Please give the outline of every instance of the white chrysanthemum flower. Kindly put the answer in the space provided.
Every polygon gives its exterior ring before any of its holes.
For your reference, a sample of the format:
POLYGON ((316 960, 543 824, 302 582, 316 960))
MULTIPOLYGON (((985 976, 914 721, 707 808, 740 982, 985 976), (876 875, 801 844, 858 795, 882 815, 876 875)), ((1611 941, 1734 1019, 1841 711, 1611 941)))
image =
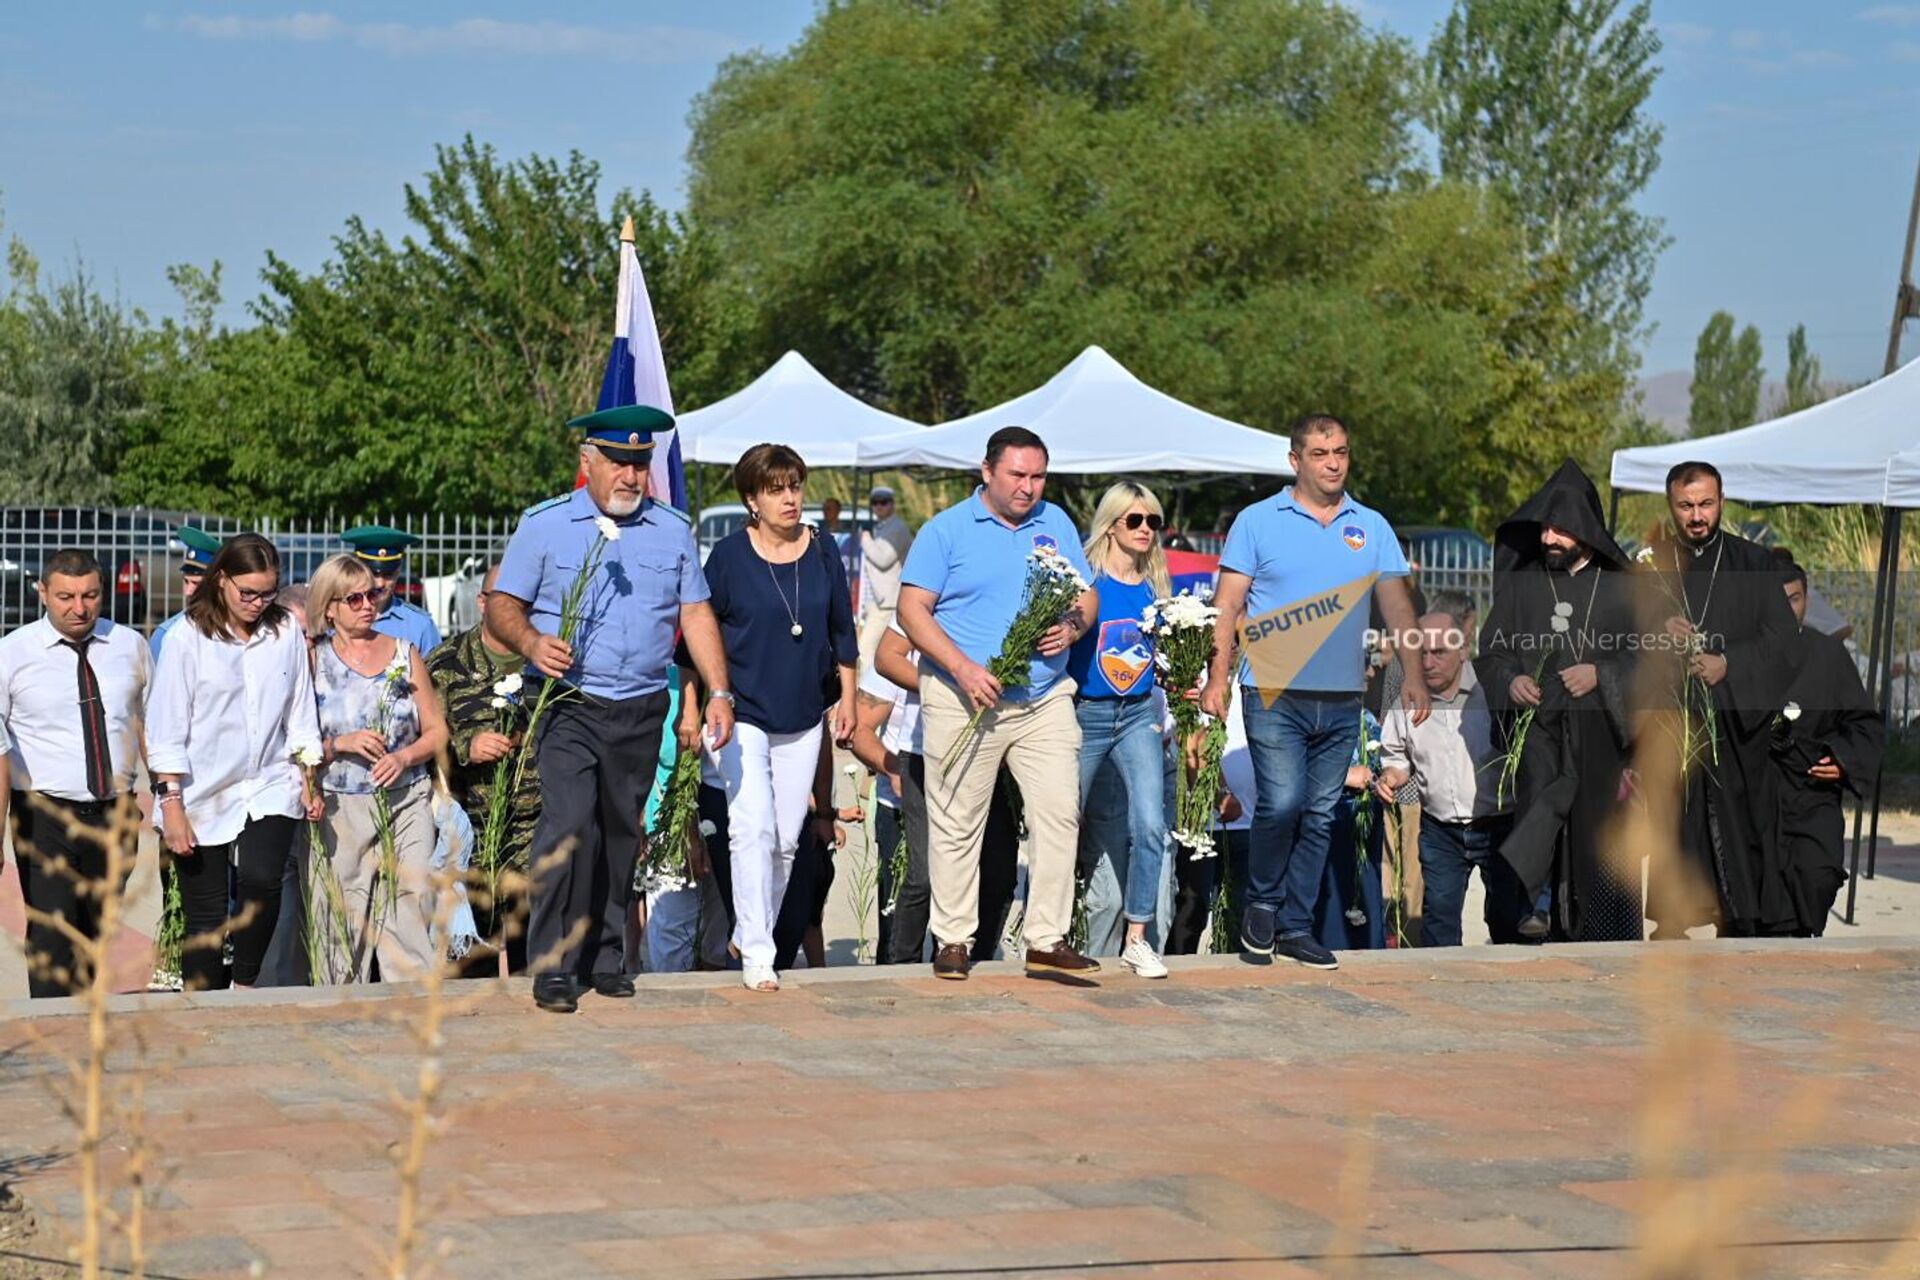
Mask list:
POLYGON ((842 767, 842 772, 850 779, 855 779, 862 773, 862 766, 854 763, 850 763, 842 767))
POLYGON ((506 698, 502 696, 496 695, 490 699, 490 707, 496 710, 505 709, 509 704, 506 698))
POLYGON ((1573 604, 1569 601, 1560 601, 1555 603, 1554 610, 1555 615, 1562 617, 1571 617, 1573 613, 1573 604))
POLYGON ((523 676, 516 671, 504 677, 495 684, 495 692, 507 696, 517 695, 523 688, 523 676))
POLYGON ((1565 617, 1556 615, 1550 619, 1551 629, 1556 633, 1567 633, 1570 629, 1570 621, 1565 617))
POLYGON ((1381 748, 1382 744, 1380 740, 1376 738, 1369 738, 1365 745, 1366 752, 1370 755, 1378 752, 1381 748))
POLYGON ((607 542, 618 542, 622 532, 616 522, 605 514, 594 517, 594 523, 599 536, 607 542))
POLYGON ((711 819, 702 819, 699 824, 699 830, 703 838, 710 838, 717 834, 717 826, 711 819))
POLYGON ((1644 546, 1634 556, 1635 561, 1642 564, 1651 564, 1654 560, 1654 549, 1650 546, 1644 546))
POLYGON ((296 762, 305 767, 312 768, 320 766, 324 760, 323 752, 316 746, 310 745, 300 749, 295 756, 296 762))
POLYGON ((1803 711, 1796 702, 1789 701, 1785 705, 1782 712, 1783 717, 1789 722, 1798 721, 1803 711))

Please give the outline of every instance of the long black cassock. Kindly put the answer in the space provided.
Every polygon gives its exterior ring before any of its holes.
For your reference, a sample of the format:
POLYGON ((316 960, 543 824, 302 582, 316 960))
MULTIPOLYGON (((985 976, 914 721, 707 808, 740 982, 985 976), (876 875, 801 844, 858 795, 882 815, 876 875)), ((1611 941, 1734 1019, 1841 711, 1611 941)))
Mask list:
MULTIPOLYGON (((1785 597, 1782 572, 1766 548, 1723 530, 1698 549, 1665 539, 1653 545, 1653 571, 1662 589, 1661 617, 1685 615, 1701 635, 1704 650, 1727 658, 1727 677, 1707 691, 1713 707, 1711 747, 1694 752, 1687 768, 1679 833, 1680 868, 1657 863, 1650 871, 1653 917, 1667 932, 1714 921, 1724 937, 1791 932, 1796 915, 1785 881, 1775 825, 1777 773, 1769 758, 1770 730, 1801 664, 1802 635, 1785 597), (1711 896, 1689 891, 1682 879, 1711 887, 1711 896), (1717 916, 1705 907, 1717 897, 1717 916)), ((1678 673, 1684 658, 1675 655, 1672 690, 1677 700, 1685 683, 1678 673)), ((1703 711, 1691 717, 1700 733, 1709 727, 1703 711)))
POLYGON ((1569 459, 1544 488, 1501 525, 1496 537, 1495 585, 1476 670, 1511 739, 1526 709, 1511 702, 1509 685, 1519 675, 1534 676, 1544 695, 1526 730, 1513 799, 1516 823, 1500 850, 1534 897, 1551 884, 1553 937, 1584 941, 1639 939, 1644 931, 1638 876, 1610 863, 1600 841, 1617 807, 1632 740, 1629 706, 1638 647, 1637 580, 1620 548, 1607 533, 1596 490, 1581 469, 1569 459), (1578 574, 1545 565, 1538 535, 1545 523, 1585 542, 1593 557, 1578 574), (1597 671, 1597 688, 1577 699, 1569 695, 1559 675, 1566 667, 1590 662, 1597 671), (1563 631, 1553 625, 1556 615, 1568 623, 1563 631))
POLYGON ((1823 932, 1837 893, 1846 880, 1844 794, 1863 795, 1872 787, 1885 743, 1885 725, 1868 697, 1852 658, 1842 642, 1828 635, 1802 629, 1803 663, 1773 724, 1769 747, 1778 776, 1777 802, 1780 867, 1794 911, 1794 933, 1817 936, 1823 932), (1841 782, 1812 779, 1807 772, 1824 757, 1831 757, 1844 770, 1841 782))

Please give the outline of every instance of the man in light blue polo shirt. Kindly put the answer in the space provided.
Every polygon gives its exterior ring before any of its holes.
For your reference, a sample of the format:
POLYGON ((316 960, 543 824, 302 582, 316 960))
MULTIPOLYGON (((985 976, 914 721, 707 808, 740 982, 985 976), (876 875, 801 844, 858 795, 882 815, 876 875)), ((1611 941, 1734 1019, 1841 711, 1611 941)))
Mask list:
POLYGON ((1082 975, 1100 967, 1068 946, 1079 821, 1077 784, 1080 731, 1072 700, 1074 684, 1065 674, 1068 650, 1097 614, 1097 596, 1090 587, 1036 645, 1025 688, 1005 688, 987 670, 1024 603, 1028 561, 1037 548, 1054 549, 1092 580, 1072 518, 1042 499, 1048 458, 1044 442, 1025 427, 1006 427, 989 437, 980 486, 972 497, 930 519, 913 542, 902 575, 897 621, 921 654, 920 685, 929 831, 928 850, 936 977, 964 980, 977 927, 981 844, 998 770, 1003 762, 1020 786, 1033 843, 1024 931, 1027 970, 1082 975), (985 711, 978 738, 947 771, 942 763, 977 708, 985 711))
POLYGON ((584 984, 604 996, 632 996, 635 987, 624 971, 623 938, 640 835, 641 813, 653 780, 669 700, 666 684, 676 628, 682 631, 709 695, 705 723, 716 750, 732 733, 731 694, 718 626, 687 515, 647 498, 652 432, 672 426, 672 418, 656 408, 634 405, 605 410, 570 423, 587 429, 580 455, 586 486, 528 510, 512 537, 486 604, 486 626, 539 672, 575 691, 545 709, 536 744, 542 809, 531 841, 532 895, 527 951, 537 1005, 554 1012, 572 1012, 584 984), (559 637, 565 601, 583 570, 595 566, 580 598, 578 627, 569 642, 559 637))
MULTIPOLYGON (((1377 588, 1390 650, 1403 665, 1416 660, 1419 640, 1406 560, 1386 518, 1346 495, 1350 440, 1344 423, 1330 415, 1314 414, 1293 424, 1290 459, 1297 478, 1292 488, 1243 510, 1231 527, 1220 565, 1216 650, 1202 702, 1209 714, 1223 716, 1237 649, 1244 722, 1257 782, 1241 940, 1244 958, 1264 964, 1276 953, 1313 968, 1337 969, 1337 959, 1312 937, 1312 916, 1324 871, 1335 810, 1361 727, 1361 701, 1366 675, 1365 641, 1372 594, 1377 588)), ((1403 683, 1403 697, 1417 724, 1426 720, 1430 701, 1417 669, 1403 683)))

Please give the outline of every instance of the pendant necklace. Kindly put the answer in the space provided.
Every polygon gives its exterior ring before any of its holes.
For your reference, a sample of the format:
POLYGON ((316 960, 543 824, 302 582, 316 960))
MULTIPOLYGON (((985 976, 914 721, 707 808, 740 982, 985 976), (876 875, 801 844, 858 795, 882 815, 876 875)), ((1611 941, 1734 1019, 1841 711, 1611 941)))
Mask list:
MULTIPOLYGON (((1583 656, 1580 651, 1580 638, 1588 634, 1599 582, 1599 568, 1597 564, 1589 564, 1594 572, 1587 607, 1580 628, 1569 639, 1569 651, 1575 662, 1579 663, 1583 656)), ((1550 591, 1555 601, 1556 611, 1560 602, 1551 574, 1547 578, 1550 591)))
POLYGON ((801 595, 800 580, 800 560, 796 558, 794 564, 795 589, 793 599, 793 604, 789 605, 786 595, 779 583, 772 561, 766 561, 770 577, 783 606, 790 619, 790 635, 795 638, 800 638, 805 630, 798 617, 798 609, 801 595))

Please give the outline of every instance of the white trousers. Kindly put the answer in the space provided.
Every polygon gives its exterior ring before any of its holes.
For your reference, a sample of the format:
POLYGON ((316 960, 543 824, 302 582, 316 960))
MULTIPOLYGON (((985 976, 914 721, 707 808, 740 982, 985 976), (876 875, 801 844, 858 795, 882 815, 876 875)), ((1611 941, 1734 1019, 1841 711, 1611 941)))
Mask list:
POLYGON ((728 803, 730 862, 735 913, 734 944, 746 965, 772 967, 775 954, 773 932, 804 823, 818 765, 822 725, 791 734, 770 734, 747 723, 737 723, 734 736, 719 753, 718 766, 728 803))

